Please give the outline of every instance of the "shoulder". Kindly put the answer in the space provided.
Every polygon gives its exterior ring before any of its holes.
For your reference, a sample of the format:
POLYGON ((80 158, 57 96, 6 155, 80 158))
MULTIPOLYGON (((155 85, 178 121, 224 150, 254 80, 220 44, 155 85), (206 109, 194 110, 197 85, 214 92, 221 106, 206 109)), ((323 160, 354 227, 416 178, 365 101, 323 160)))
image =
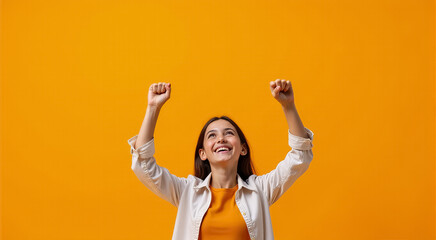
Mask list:
POLYGON ((249 176, 247 180, 246 179, 247 184, 251 185, 255 185, 256 184, 256 180, 258 177, 257 175, 253 174, 249 176))
POLYGON ((240 176, 238 179, 238 184, 241 184, 243 188, 244 187, 250 190, 258 191, 257 175, 252 174, 244 181, 240 176))
POLYGON ((195 186, 203 182, 204 180, 193 175, 188 175, 187 180, 187 182, 193 186, 195 186))

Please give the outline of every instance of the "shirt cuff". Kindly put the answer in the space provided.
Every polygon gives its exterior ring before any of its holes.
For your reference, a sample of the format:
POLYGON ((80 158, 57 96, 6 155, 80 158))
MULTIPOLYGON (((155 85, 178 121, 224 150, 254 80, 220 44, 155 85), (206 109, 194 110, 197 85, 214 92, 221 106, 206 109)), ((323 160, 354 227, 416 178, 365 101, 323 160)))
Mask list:
POLYGON ((131 155, 135 154, 141 157, 142 158, 149 158, 153 156, 155 152, 154 139, 153 137, 150 141, 149 141, 136 149, 134 147, 136 143, 138 135, 135 135, 135 136, 131 138, 128 140, 128 144, 131 146, 130 151, 131 155))
POLYGON ((313 146, 312 142, 313 138, 314 135, 312 131, 307 128, 304 128, 307 133, 308 133, 309 137, 310 138, 305 138, 295 135, 291 134, 290 130, 288 128, 288 145, 294 149, 303 150, 310 150, 313 146))

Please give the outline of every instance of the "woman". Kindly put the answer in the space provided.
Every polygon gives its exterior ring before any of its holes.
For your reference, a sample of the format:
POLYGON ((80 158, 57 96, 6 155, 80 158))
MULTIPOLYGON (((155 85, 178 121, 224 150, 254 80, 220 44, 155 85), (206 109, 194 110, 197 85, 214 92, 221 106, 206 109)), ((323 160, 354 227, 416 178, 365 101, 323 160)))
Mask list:
POLYGON ((147 111, 139 133, 127 141, 131 145, 132 163, 132 169, 142 183, 157 195, 178 207, 178 211, 172 240, 197 239, 211 240, 216 239, 236 240, 247 239, 274 239, 269 208, 307 169, 313 157, 312 148, 313 132, 303 126, 296 109, 293 90, 290 81, 278 79, 270 83, 270 89, 273 97, 281 104, 289 127, 288 134, 288 143, 292 149, 274 170, 264 175, 258 176, 254 174, 250 156, 250 150, 244 135, 235 122, 225 116, 212 118, 206 123, 201 132, 198 141, 195 154, 195 176, 190 175, 186 178, 178 177, 170 173, 167 169, 156 164, 154 156, 155 149, 153 135, 160 110, 166 101, 170 98, 171 88, 170 83, 156 83, 149 87, 147 111))

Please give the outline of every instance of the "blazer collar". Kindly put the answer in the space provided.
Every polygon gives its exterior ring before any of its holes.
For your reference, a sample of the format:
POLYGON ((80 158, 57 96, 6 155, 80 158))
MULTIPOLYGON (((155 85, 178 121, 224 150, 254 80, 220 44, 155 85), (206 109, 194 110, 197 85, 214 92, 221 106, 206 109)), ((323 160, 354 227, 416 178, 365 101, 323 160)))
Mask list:
MULTIPOLYGON (((202 182, 195 186, 194 185, 194 189, 198 189, 206 187, 208 190, 209 188, 212 175, 210 172, 209 174, 202 182)), ((255 191, 256 191, 256 188, 253 186, 251 186, 244 181, 239 175, 240 174, 237 174, 238 180, 238 190, 239 190, 243 187, 250 190, 255 191)))

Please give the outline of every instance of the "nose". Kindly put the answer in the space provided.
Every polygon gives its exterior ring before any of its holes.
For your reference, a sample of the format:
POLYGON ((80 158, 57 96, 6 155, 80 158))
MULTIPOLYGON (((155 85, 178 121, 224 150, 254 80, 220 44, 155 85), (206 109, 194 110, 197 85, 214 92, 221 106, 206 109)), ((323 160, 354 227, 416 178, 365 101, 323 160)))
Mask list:
POLYGON ((221 142, 225 142, 225 139, 223 135, 222 134, 218 136, 218 142, 223 143, 221 142))

